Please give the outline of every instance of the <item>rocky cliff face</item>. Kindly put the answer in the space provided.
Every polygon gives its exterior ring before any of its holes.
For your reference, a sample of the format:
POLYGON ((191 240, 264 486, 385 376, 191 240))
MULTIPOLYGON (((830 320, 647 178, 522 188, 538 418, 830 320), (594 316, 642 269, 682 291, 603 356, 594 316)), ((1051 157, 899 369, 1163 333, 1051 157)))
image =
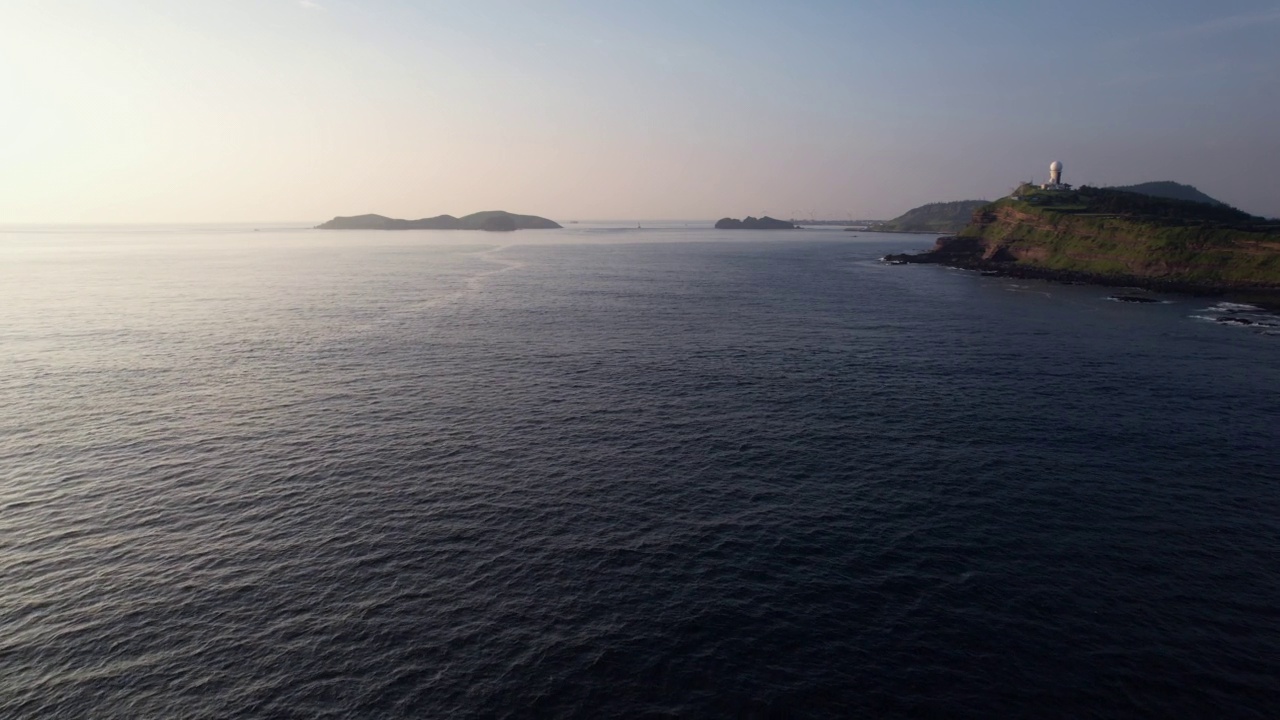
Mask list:
POLYGON ((1124 285, 1136 285, 1183 291, 1219 291, 1244 289, 1280 292, 1280 228, 1240 213, 1238 218, 1197 202, 1195 206, 1207 208, 1202 215, 1191 209, 1184 218, 1170 212, 1168 208, 1136 204, 1130 213, 1114 191, 1091 191, 1102 194, 1038 195, 999 201, 975 210, 969 225, 957 236, 940 238, 932 251, 915 256, 891 256, 888 260, 900 262, 931 262, 1019 276, 1124 285))
POLYGON ((1107 274, 1187 280, 1236 285, 1280 285, 1280 235, 1261 228, 1246 229, 1196 224, 1157 223, 1130 217, 1084 213, 1073 214, 1041 211, 1008 205, 980 210, 961 235, 975 242, 979 260, 990 262, 1010 262, 1058 269, 1107 274))

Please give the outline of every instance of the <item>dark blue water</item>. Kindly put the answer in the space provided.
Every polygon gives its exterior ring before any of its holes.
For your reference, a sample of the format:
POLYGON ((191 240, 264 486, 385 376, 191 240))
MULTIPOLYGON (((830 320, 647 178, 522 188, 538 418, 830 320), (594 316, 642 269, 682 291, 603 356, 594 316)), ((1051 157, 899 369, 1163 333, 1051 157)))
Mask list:
POLYGON ((241 232, 206 228, 0 234, 0 716, 89 718, 374 717, 1275 717, 1280 700, 1280 335, 1214 322, 1232 308, 1185 297, 1150 306, 1108 302, 1109 290, 1011 281, 936 268, 883 266, 877 257, 931 240, 824 232, 739 235, 696 230, 613 231, 589 228, 517 235, 508 246, 468 233, 241 232))

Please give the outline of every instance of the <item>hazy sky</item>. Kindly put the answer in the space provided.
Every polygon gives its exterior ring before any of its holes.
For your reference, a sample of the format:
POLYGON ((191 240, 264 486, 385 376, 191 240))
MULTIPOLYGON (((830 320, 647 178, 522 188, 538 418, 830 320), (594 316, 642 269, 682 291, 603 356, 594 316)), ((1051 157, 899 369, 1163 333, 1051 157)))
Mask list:
POLYGON ((1280 158, 1280 2, 1067 0, 1055 2, 650 0, 642 2, 509 0, 0 0, 0 222, 320 221, 337 214, 380 213, 404 218, 501 208, 567 219, 712 218, 750 214, 888 217, 927 201, 1001 197, 1020 179, 1043 178, 1052 159, 1064 161, 1066 182, 1110 185, 1173 178, 1254 213, 1280 214, 1280 184, 1272 167, 1280 158))

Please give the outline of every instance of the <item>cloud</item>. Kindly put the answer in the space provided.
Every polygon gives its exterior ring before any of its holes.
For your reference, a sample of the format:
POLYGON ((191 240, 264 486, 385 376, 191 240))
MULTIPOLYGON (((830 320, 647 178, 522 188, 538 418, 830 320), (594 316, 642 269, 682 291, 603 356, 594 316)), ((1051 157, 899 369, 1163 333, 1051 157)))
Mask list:
POLYGON ((314 0, 296 0, 298 6, 310 10, 322 10, 324 9, 322 5, 314 0))

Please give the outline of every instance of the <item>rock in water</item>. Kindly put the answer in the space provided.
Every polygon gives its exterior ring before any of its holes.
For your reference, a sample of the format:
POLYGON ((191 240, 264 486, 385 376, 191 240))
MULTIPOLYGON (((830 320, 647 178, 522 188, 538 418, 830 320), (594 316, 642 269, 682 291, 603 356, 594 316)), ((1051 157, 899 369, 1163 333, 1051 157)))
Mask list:
POLYGON ((715 229, 737 229, 760 230, 797 229, 799 228, 790 222, 780 220, 767 216, 759 218, 749 216, 743 220, 739 220, 732 218, 723 218, 715 224, 715 229))

